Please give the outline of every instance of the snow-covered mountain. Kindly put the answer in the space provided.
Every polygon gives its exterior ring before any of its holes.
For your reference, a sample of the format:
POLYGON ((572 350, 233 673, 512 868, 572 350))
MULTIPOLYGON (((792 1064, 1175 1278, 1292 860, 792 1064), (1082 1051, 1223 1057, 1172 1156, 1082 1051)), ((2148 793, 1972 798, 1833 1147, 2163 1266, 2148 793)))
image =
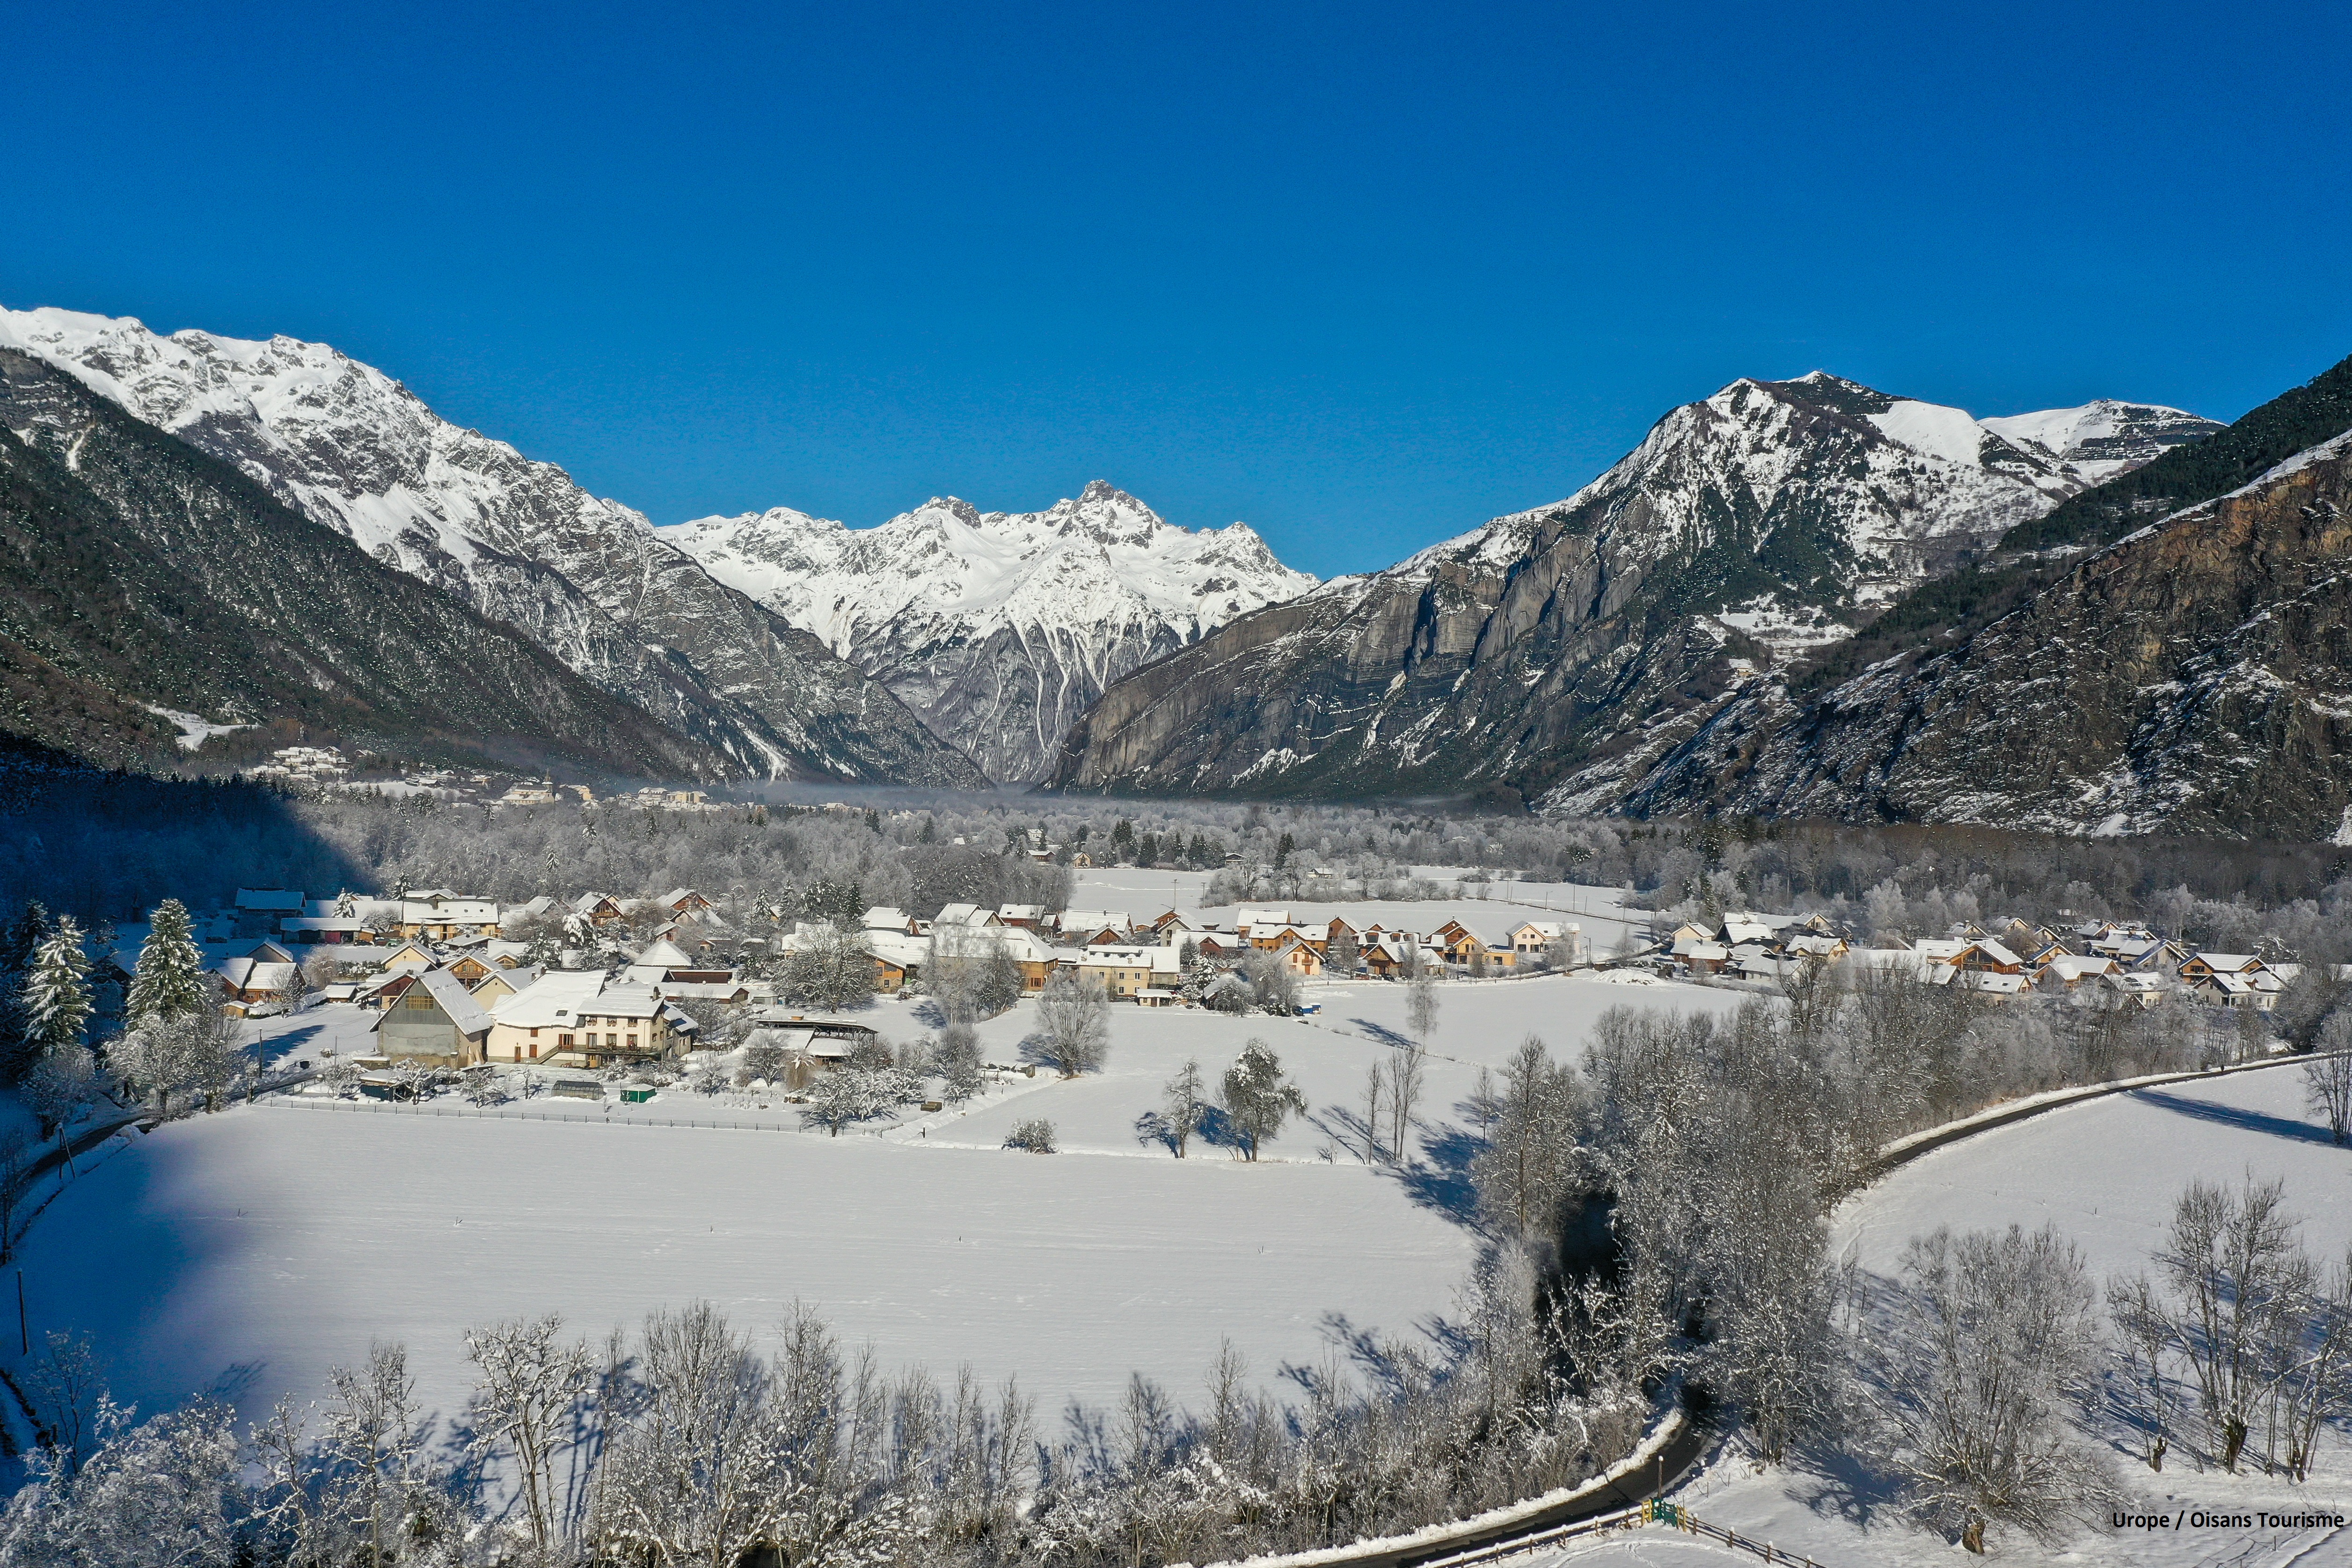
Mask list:
MULTIPOLYGON (((1743 380, 1664 415, 1634 451, 1566 501, 1496 519, 1370 577, 1336 580, 1296 601, 1249 615, 1110 688, 1070 737, 1052 779, 1081 788, 1300 792, 1447 791, 1490 782, 1525 789, 1598 757, 1635 763, 1677 734, 1676 718, 1798 646, 1838 640, 1870 609, 1979 553, 2089 486, 2084 471, 2056 451, 2012 440, 1960 410, 1897 397, 1820 371, 1789 382, 1743 380)), ((2045 434, 2095 425, 2086 410, 2032 416, 2045 434)))
POLYGON ((1984 419, 1981 425, 2018 445, 2051 456, 2093 485, 2146 464, 2168 449, 2209 436, 2224 426, 2202 416, 2167 407, 2100 399, 2081 406, 1984 419))
POLYGON ((373 555, 518 628, 592 683, 638 706, 667 727, 730 756, 746 776, 810 776, 947 785, 978 784, 980 773, 883 688, 799 630, 712 578, 628 507, 588 495, 558 466, 528 459, 509 444, 448 423, 394 379, 330 347, 280 336, 263 342, 219 338, 194 329, 160 336, 135 320, 39 308, 0 312, 0 342, 52 363, 142 420, 236 466, 300 513, 349 537, 373 555))
POLYGON ((1292 598, 1316 586, 1314 577, 1285 568, 1247 524, 1194 531, 1170 525, 1134 497, 1097 481, 1040 513, 983 513, 960 498, 935 498, 876 528, 856 529, 786 508, 688 523, 660 530, 719 580, 750 595, 881 681, 998 780, 1021 782, 1039 777, 1070 725, 1110 682, 1251 611, 1292 598))

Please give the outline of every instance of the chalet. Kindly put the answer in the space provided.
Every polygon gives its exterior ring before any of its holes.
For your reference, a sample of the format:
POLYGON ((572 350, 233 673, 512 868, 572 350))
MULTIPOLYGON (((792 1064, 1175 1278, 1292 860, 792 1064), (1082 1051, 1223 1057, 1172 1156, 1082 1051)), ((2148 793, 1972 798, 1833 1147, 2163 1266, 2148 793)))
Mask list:
POLYGON ((1554 944, 1563 940, 1566 929, 1559 923, 1527 921, 1508 932, 1508 938, 1515 952, 1524 956, 1539 955, 1554 944))
POLYGON ((1366 934, 1343 917, 1336 916, 1328 922, 1324 933, 1327 954, 1330 944, 1339 942, 1344 937, 1356 943, 1360 950, 1366 940, 1366 934))
POLYGON ((1719 973, 1729 959, 1730 950, 1719 943, 1707 939, 1676 945, 1675 956, 1687 965, 1691 973, 1696 975, 1712 975, 1719 973))
POLYGON ((1107 931, 1114 934, 1108 940, 1115 942, 1125 940, 1132 929, 1128 916, 1108 910, 1066 910, 1052 918, 1051 926, 1065 945, 1081 942, 1092 943, 1098 934, 1107 931))
POLYGON ((394 1006, 386 1008, 371 1028, 376 1038, 376 1053, 399 1061, 455 1069, 487 1061, 492 1017, 468 992, 462 981, 446 970, 430 970, 417 976, 394 1006))
POLYGON ((607 984, 601 972, 558 971, 494 1005, 488 1059, 511 1061, 547 1061, 592 1068, 667 1058, 688 1045, 693 1022, 661 998, 651 985, 607 984))
POLYGON ((674 916, 695 918, 707 915, 713 910, 712 901, 693 889, 678 888, 660 896, 656 902, 674 916))
POLYGON ((443 967, 446 971, 469 986, 482 979, 492 972, 494 967, 480 957, 469 953, 457 957, 443 967))
POLYGON ((1439 954, 1431 948, 1421 946, 1410 933, 1395 933, 1381 937, 1363 949, 1363 961, 1366 971, 1376 977, 1391 980, 1406 974, 1416 961, 1426 967, 1435 969, 1441 961, 1439 954))
POLYGON ((2165 996, 2167 988, 2163 977, 2155 973, 2119 971, 2099 977, 2098 983, 2110 1005, 2118 1006, 2131 1005, 2144 1009, 2155 1006, 2165 996))
POLYGON ((278 1000, 296 978, 297 967, 290 960, 271 961, 247 956, 225 959, 214 971, 219 981, 226 1011, 243 1017, 250 1008, 278 1000))
POLYGON ((1171 977, 1178 972, 1176 953, 1163 946, 1100 945, 1087 946, 1076 970, 1082 977, 1097 979, 1114 998, 1127 999, 1155 984, 1155 975, 1171 977))
POLYGON ((360 944, 373 940, 373 936, 362 919, 330 916, 297 916, 284 918, 279 923, 279 932, 288 941, 305 946, 323 944, 360 944))
POLYGON ((1203 958, 1224 959, 1235 956, 1244 949, 1246 944, 1233 933, 1209 930, 1189 937, 1198 954, 1203 958))
POLYGON ((1254 938, 1259 927, 1283 928, 1294 924, 1291 911, 1286 908, 1261 908, 1238 910, 1235 920, 1235 929, 1244 938, 1254 938))
POLYGON ((1272 950, 1279 960, 1294 973, 1307 978, 1318 977, 1324 973, 1324 959, 1316 944, 1308 940, 1299 929, 1293 927, 1284 929, 1279 943, 1272 950))
POLYGON ((1043 923, 1045 913, 1042 905, 1024 904, 1004 904, 998 908, 995 914, 1000 924, 1008 927, 1034 928, 1043 923))
POLYGON ((540 977, 540 970, 529 967, 509 969, 492 967, 467 989, 479 1005, 488 1008, 496 1002, 527 988, 540 977))
POLYGON ((943 927, 957 926, 976 928, 996 926, 1003 924, 994 912, 969 903, 956 903, 944 905, 932 921, 934 930, 943 927))
POLYGON ((2200 951, 2194 953, 2177 966, 2176 971, 2181 980, 2193 984, 2221 974, 2249 978, 2263 968, 2262 961, 2254 956, 2200 951))
POLYGON ((1062 926, 1060 935, 1066 944, 1090 946, 1118 945, 1129 941, 1133 935, 1123 919, 1089 926, 1062 926))
POLYGON ((581 894, 572 901, 566 912, 570 917, 584 920, 593 926, 601 927, 624 920, 625 915, 619 901, 602 894, 587 893, 581 894))
POLYGON ((239 917, 260 915, 274 919, 303 915, 305 909, 305 895, 300 889, 257 889, 237 888, 235 894, 233 907, 239 917))
POLYGON ((917 921, 904 910, 894 906, 876 906, 866 910, 861 919, 862 928, 869 932, 892 932, 902 936, 912 936, 919 935, 917 921))
POLYGON ((295 955, 288 946, 265 939, 245 948, 240 956, 263 963, 278 964, 295 962, 295 955))
POLYGON ((446 940, 470 930, 496 936, 499 927, 499 907, 494 900, 462 898, 444 893, 436 893, 429 898, 402 900, 398 910, 399 931, 404 936, 422 936, 435 940, 446 940))
POLYGON ((1183 934, 1198 928, 1198 923, 1189 919, 1173 908, 1158 915, 1150 924, 1150 930, 1165 940, 1172 941, 1183 934))
POLYGON ((436 960, 431 950, 422 943, 412 940, 402 944, 383 954, 380 962, 386 971, 406 967, 425 968, 433 967, 436 960))
POLYGON ((932 945, 929 940, 893 930, 869 929, 862 936, 875 965, 877 990, 887 994, 898 992, 910 981, 918 978, 929 957, 932 945))
POLYGON ((2265 1012, 2273 1009, 2284 985, 2277 976, 2259 967, 2250 971, 2232 971, 2215 969, 2212 973, 2186 981, 2192 996, 2227 1007, 2248 1008, 2265 1012))
POLYGON ((696 959, 669 940, 656 939, 639 951, 625 971, 625 977, 628 983, 651 985, 659 983, 676 972, 698 967, 696 959))
POLYGON ((1843 957, 1849 946, 1842 936, 1807 932, 1785 937, 1781 945, 1782 952, 1790 958, 1798 960, 1815 959, 1825 962, 1832 962, 1843 957))
POLYGON ((540 894, 521 904, 503 906, 500 911, 499 921, 500 927, 509 927, 524 922, 560 913, 552 897, 546 894, 540 894))
POLYGON ((1022 974, 1024 990, 1034 993, 1042 991, 1054 970, 1068 962, 1066 955, 1058 953, 1035 929, 1025 927, 1012 927, 1003 932, 1003 943, 1022 974))
POLYGON ((780 1082, 793 1092, 803 1088, 819 1073, 844 1065, 856 1051, 878 1040, 877 1032, 868 1027, 836 1019, 807 1018, 770 1009, 761 1013, 761 1022, 746 1041, 751 1046, 774 1045, 782 1049, 786 1064, 780 1082))
POLYGON ((2079 956, 2062 954, 2053 957, 2040 967, 2036 983, 2043 991, 2060 994, 2094 994, 2101 990, 2099 982, 2107 977, 2120 976, 2123 971, 2112 957, 2095 955, 2079 956))
POLYGON ((425 970, 420 967, 400 969, 359 985, 352 1000, 362 1007, 383 1009, 392 1006, 410 988, 425 970))

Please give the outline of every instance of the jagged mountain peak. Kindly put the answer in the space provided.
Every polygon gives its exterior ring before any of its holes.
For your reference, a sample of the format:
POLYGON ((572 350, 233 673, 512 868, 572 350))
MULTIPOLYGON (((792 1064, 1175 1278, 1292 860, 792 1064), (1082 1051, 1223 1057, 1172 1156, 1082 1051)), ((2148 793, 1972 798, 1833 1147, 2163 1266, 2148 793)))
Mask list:
POLYGON ((1286 569, 1246 523, 1194 530, 1170 524, 1139 499, 1099 478, 1038 512, 982 511, 958 497, 940 497, 871 528, 817 523, 790 510, 697 520, 661 530, 719 578, 740 589, 886 683, 1002 780, 1036 778, 1070 722, 1106 682, 1245 612, 1312 589, 1316 579, 1286 569))
POLYGON ((441 419, 401 382, 330 346, 285 336, 247 340, 192 329, 161 337, 138 321, 48 308, 0 312, 0 341, 51 364, 140 419, 237 468, 286 505, 351 538, 372 556, 515 626, 590 682, 642 707, 662 724, 725 753, 744 774, 940 784, 978 783, 979 773, 867 678, 706 572, 628 507, 587 494, 557 465, 527 458, 513 446, 441 419))

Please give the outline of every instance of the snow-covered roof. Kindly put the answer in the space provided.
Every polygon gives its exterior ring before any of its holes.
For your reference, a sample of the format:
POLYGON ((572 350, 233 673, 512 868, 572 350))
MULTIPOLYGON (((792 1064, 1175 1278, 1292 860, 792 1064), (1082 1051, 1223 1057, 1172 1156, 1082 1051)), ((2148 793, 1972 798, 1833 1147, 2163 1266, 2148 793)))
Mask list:
POLYGON ((635 965, 642 967, 691 967, 696 961, 682 949, 667 940, 656 940, 635 955, 635 965))
POLYGON ((606 983, 601 971, 552 970, 541 976, 532 985, 492 1004, 489 1011, 499 1023, 524 1028, 571 1025, 606 983))

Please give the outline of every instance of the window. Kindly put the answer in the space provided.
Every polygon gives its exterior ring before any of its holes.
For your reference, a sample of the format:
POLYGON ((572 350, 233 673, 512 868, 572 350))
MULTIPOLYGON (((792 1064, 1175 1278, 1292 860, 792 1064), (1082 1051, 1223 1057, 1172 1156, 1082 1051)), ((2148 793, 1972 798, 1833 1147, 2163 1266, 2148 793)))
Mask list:
POLYGON ((616 1037, 613 1034, 607 1033, 604 1040, 605 1046, 610 1049, 617 1044, 616 1037))
POLYGON ((409 995, 404 998, 406 1009, 416 1010, 430 1010, 433 1005, 430 996, 409 995))
POLYGON ((570 1033, 563 1033, 560 1035, 559 1043, 560 1049, 569 1051, 574 1047, 574 1036, 570 1033))
POLYGON ((633 1034, 626 1037, 626 1045, 628 1049, 635 1049, 638 1043, 637 1037, 633 1034))

